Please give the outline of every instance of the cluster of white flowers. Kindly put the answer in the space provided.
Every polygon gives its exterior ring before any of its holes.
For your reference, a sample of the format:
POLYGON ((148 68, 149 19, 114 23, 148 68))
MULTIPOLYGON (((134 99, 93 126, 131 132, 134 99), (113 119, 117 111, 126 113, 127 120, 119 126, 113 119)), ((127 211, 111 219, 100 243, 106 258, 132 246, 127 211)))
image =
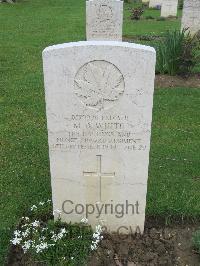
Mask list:
MULTIPOLYGON (((37 231, 37 227, 38 229, 40 226, 40 222, 36 220, 35 221, 31 223, 27 223, 22 225, 22 230, 15 230, 14 233, 14 237, 11 241, 12 244, 15 245, 21 245, 25 253, 26 251, 32 247, 34 243, 35 242, 31 240, 27 240, 27 239, 33 231, 37 231)), ((22 217, 23 220, 27 221, 31 220, 27 217, 22 217)))
MULTIPOLYGON (((33 233, 37 233, 41 228, 40 227, 40 221, 36 220, 32 222, 30 222, 30 218, 28 217, 22 217, 21 220, 22 220, 24 224, 21 227, 21 231, 19 230, 15 230, 14 233, 14 237, 11 241, 12 244, 15 245, 21 245, 25 253, 30 249, 33 248, 35 248, 36 252, 38 253, 47 248, 47 246, 48 246, 46 242, 41 242, 45 240, 45 238, 44 236, 39 239, 39 243, 37 243, 33 240, 29 239, 33 233)), ((47 200, 46 202, 39 202, 39 205, 42 206, 46 204, 51 202, 51 200, 47 200)), ((36 210, 39 208, 35 205, 34 205, 29 209, 32 211, 36 210)), ((41 231, 43 232, 46 231, 45 228, 41 231)))
MULTIPOLYGON (((41 228, 41 223, 39 220, 31 221, 29 217, 22 217, 21 222, 22 220, 21 230, 14 230, 14 238, 10 241, 14 245, 20 245, 23 249, 25 254, 28 250, 32 250, 37 253, 43 252, 43 251, 48 249, 48 248, 56 245, 56 242, 60 241, 63 238, 69 233, 64 227, 59 229, 59 233, 56 229, 56 232, 47 228, 48 227, 41 228)), ((91 245, 91 250, 96 250, 100 241, 103 239, 102 232, 102 228, 99 224, 93 234, 91 245)), ((38 206, 34 205, 31 207, 31 211, 37 210, 41 206, 52 201, 49 200, 45 202, 39 202, 38 206)), ((88 219, 86 218, 81 219, 81 223, 88 224, 88 219)), ((55 210, 53 213, 60 216, 61 212, 60 210, 55 210)), ((82 240, 82 234, 77 238, 82 240)), ((73 256, 71 259, 74 260, 73 256)), ((65 243, 62 244, 65 245, 65 243)))
POLYGON ((19 230, 15 230, 14 233, 14 238, 10 241, 15 245, 20 244, 20 243, 22 240, 21 236, 21 232, 19 230))
MULTIPOLYGON (((39 253, 46 249, 47 249, 52 246, 55 246, 55 243, 47 243, 47 240, 45 236, 41 236, 38 240, 38 241, 28 239, 30 236, 32 231, 33 234, 35 232, 37 235, 39 228, 40 230, 40 222, 36 220, 34 222, 26 224, 23 225, 22 231, 18 230, 14 231, 14 237, 11 241, 12 244, 15 245, 21 245, 25 253, 30 249, 35 249, 36 253, 39 253)), ((51 231, 52 235, 51 240, 54 242, 56 242, 64 237, 68 232, 65 228, 61 228, 60 232, 57 234, 53 232, 55 231, 51 231)), ((48 229, 46 228, 44 228, 40 231, 44 232, 48 229)))
MULTIPOLYGON (((98 247, 99 242, 103 239, 103 236, 101 234, 103 230, 102 229, 101 225, 97 225, 96 228, 95 232, 93 233, 93 237, 92 241, 91 248, 92 251, 97 249, 98 247)), ((83 223, 88 224, 88 219, 86 218, 82 218, 81 221, 83 223)), ((82 236, 77 237, 80 238, 82 238, 82 236)))
POLYGON ((103 238, 103 236, 101 234, 103 230, 102 229, 101 225, 97 225, 96 228, 95 232, 93 234, 93 238, 91 246, 91 249, 92 251, 97 249, 99 243, 103 238))

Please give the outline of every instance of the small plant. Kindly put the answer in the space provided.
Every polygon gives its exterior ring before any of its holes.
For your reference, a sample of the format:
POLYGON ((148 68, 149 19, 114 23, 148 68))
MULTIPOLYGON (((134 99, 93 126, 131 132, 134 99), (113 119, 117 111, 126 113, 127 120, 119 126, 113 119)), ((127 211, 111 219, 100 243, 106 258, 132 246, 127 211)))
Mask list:
POLYGON ((185 76, 189 75, 196 64, 198 60, 197 57, 197 51, 199 43, 197 36, 191 36, 189 32, 185 28, 181 32, 178 30, 172 31, 168 31, 165 35, 161 43, 157 45, 157 64, 156 68, 157 72, 163 74, 176 75, 176 74, 185 76))
POLYGON ((138 8, 133 8, 131 12, 132 14, 131 15, 131 19, 134 20, 140 20, 141 17, 144 11, 142 8, 143 7, 136 7, 138 8))
POLYGON ((200 230, 197 230, 193 235, 192 241, 194 246, 198 253, 199 252, 200 254, 200 230))
POLYGON ((60 216, 62 212, 58 210, 54 211, 59 216, 58 220, 54 222, 52 214, 49 215, 51 208, 50 200, 46 202, 41 202, 37 205, 32 206, 27 217, 22 217, 19 225, 14 232, 14 236, 11 241, 12 245, 17 246, 22 249, 25 254, 29 257, 31 261, 36 261, 45 265, 85 265, 89 255, 92 251, 97 249, 99 243, 102 238, 101 234, 102 232, 101 226, 96 226, 96 230, 93 234, 92 228, 87 224, 87 219, 83 218, 79 224, 74 224, 61 222, 60 216))

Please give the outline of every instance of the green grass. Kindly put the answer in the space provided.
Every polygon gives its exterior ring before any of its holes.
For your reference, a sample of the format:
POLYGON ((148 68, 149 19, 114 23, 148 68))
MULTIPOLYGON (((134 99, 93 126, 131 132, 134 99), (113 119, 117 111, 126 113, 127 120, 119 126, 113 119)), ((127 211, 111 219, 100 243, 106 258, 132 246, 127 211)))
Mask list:
POLYGON ((200 109, 199 105, 200 101, 200 90, 188 88, 177 88, 175 89, 162 89, 156 90, 154 101, 154 107, 152 131, 152 142, 150 158, 150 164, 147 213, 150 215, 181 216, 200 216, 200 167, 199 160, 200 138, 200 119, 198 113, 200 109))
MULTIPOLYGON (((3 265, 3 260, 10 237, 9 228, 13 227, 26 209, 40 201, 51 197, 45 108, 41 53, 46 46, 58 43, 81 40, 85 40, 85 0, 26 0, 14 5, 0 4, 0 71, 1 75, 0 84, 0 110, 1 118, 0 133, 1 137, 0 198, 0 250, 1 254, 0 265, 3 265)), ((200 89, 162 89, 156 90, 154 102, 153 129, 151 150, 147 213, 159 215, 200 215, 200 178, 200 165, 198 161, 198 154, 200 146, 199 109, 200 89)), ((163 30, 178 28, 181 20, 169 21, 146 21, 132 22, 128 17, 127 4, 125 12, 124 34, 129 35, 162 34, 163 30)), ((147 14, 159 15, 159 11, 149 10, 147 14)))
POLYGON ((126 4, 124 10, 125 10, 124 15, 124 21, 123 34, 126 35, 130 36, 141 35, 162 35, 166 30, 175 29, 179 29, 181 24, 181 13, 179 10, 178 15, 178 19, 167 19, 164 21, 159 21, 155 20, 160 17, 160 10, 148 9, 146 9, 141 18, 139 21, 130 19, 131 11, 130 11, 134 4, 126 4), (151 20, 146 20, 145 17, 147 16, 151 16, 155 18, 156 19, 151 20))

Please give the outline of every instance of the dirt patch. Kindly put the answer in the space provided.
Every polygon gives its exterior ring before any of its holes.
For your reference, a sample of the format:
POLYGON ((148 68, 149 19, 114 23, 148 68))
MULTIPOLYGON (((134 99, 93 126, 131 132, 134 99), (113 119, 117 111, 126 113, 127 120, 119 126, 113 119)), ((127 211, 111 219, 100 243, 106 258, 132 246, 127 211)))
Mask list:
POLYGON ((158 88, 173 88, 177 87, 196 88, 200 88, 200 73, 196 74, 194 74, 186 78, 185 78, 178 76, 160 75, 156 75, 155 82, 155 87, 158 88))
POLYGON ((197 225, 193 225, 189 224, 180 226, 176 225, 168 227, 161 227, 153 226, 151 221, 146 227, 143 235, 126 235, 105 234, 104 239, 98 249, 89 262, 88 266, 154 266, 158 265, 169 266, 200 266, 200 255, 192 248, 192 234, 200 227, 197 225))
POLYGON ((22 248, 21 247, 12 245, 10 248, 7 260, 5 264, 5 266, 42 266, 42 265, 44 266, 45 264, 34 262, 32 261, 30 257, 25 254, 24 253, 22 248))

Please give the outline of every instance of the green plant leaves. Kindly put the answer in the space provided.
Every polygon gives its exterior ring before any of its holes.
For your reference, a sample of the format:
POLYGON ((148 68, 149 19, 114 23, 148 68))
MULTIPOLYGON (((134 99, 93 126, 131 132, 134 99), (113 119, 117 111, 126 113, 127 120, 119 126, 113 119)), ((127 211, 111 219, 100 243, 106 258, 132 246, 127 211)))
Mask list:
POLYGON ((172 31, 168 31, 165 35, 163 40, 157 46, 157 60, 156 71, 162 74, 177 75, 175 74, 182 75, 189 75, 196 64, 198 60, 196 56, 196 52, 198 49, 199 41, 197 36, 191 36, 190 32, 188 32, 188 29, 183 29, 182 31, 176 30, 172 31))

